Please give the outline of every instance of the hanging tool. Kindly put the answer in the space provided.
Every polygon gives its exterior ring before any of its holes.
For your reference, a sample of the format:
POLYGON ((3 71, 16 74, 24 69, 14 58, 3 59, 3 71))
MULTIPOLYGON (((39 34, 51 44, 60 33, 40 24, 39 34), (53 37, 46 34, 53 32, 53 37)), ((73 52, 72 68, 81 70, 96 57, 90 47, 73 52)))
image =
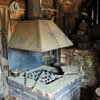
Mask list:
POLYGON ((24 76, 24 85, 26 85, 27 80, 27 76, 26 71, 23 76, 24 76))
POLYGON ((40 79, 42 74, 42 71, 41 71, 38 77, 38 78, 35 83, 31 88, 32 90, 34 88, 40 79))
POLYGON ((96 24, 100 23, 99 22, 99 0, 97 0, 97 13, 96 20, 96 24))

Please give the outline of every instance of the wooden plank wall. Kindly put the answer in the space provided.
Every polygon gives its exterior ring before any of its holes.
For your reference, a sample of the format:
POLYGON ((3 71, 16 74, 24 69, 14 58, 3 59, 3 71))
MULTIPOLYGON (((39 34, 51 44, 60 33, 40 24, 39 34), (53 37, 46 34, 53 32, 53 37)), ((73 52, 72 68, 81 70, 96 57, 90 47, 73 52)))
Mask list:
POLYGON ((1 13, 0 18, 1 27, 0 30, 1 30, 0 35, 0 52, 2 52, 3 57, 7 58, 7 40, 8 26, 8 11, 6 7, 0 7, 0 15, 1 13))
POLYGON ((46 7, 52 8, 53 6, 53 0, 42 0, 42 4, 45 8, 46 7))
MULTIPOLYGON (((8 24, 9 20, 7 19, 9 19, 8 14, 8 7, 10 3, 11 0, 0 0, 0 11, 2 16, 2 20, 4 29, 3 30, 4 32, 3 33, 1 32, 0 38, 0 42, 2 39, 2 44, 0 44, 0 52, 2 50, 3 55, 6 59, 7 57, 7 42, 10 38, 11 37, 10 24, 8 24)), ((10 19, 13 19, 17 20, 18 19, 19 20, 23 15, 24 17, 24 12, 26 12, 22 9, 25 9, 25 2, 20 0, 15 0, 18 2, 21 9, 22 10, 20 10, 16 13, 14 13, 10 12, 10 17, 11 15, 10 19)), ((15 21, 13 21, 11 20, 11 27, 14 26, 15 21)), ((12 28, 11 29, 12 31, 12 28)))
MULTIPOLYGON (((18 12, 10 12, 10 18, 12 22, 11 23, 12 25, 14 21, 24 19, 25 15, 25 0, 15 0, 18 2, 20 9, 18 12)), ((8 7, 11 2, 11 0, 0 0, 0 8, 8 8, 8 7)))
MULTIPOLYGON (((10 12, 11 26, 11 31, 13 34, 15 26, 16 25, 17 21, 24 20, 25 20, 25 8, 26 4, 25 6, 25 0, 15 0, 18 2, 20 9, 18 12, 10 12)), ((8 8, 9 4, 10 4, 11 0, 0 0, 0 8, 8 8)), ((47 8, 53 7, 53 0, 43 0, 42 5, 45 7, 49 7, 47 8)), ((7 21, 5 18, 6 22, 7 22, 7 21)))
MULTIPOLYGON (((8 6, 10 4, 11 0, 0 0, 0 6, 8 6)), ((16 0, 19 4, 19 5, 21 8, 25 8, 25 0, 16 0)))
MULTIPOLYGON (((46 7, 53 7, 53 0, 42 0, 42 5, 46 7)), ((3 6, 8 6, 10 4, 11 0, 0 0, 0 5, 3 6)), ((20 8, 26 9, 25 8, 25 0, 16 0, 19 4, 20 8)))

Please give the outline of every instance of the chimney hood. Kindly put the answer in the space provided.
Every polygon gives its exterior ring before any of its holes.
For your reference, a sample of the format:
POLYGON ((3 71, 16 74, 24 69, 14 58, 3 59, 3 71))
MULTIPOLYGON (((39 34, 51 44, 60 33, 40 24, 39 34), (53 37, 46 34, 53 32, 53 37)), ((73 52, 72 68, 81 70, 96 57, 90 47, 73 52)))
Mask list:
POLYGON ((19 24, 17 24, 14 32, 8 44, 8 47, 16 49, 26 50, 31 51, 35 51, 42 52, 58 49, 60 48, 72 46, 73 44, 68 38, 60 29, 53 21, 49 20, 31 20, 29 21, 22 21, 17 23, 19 24))

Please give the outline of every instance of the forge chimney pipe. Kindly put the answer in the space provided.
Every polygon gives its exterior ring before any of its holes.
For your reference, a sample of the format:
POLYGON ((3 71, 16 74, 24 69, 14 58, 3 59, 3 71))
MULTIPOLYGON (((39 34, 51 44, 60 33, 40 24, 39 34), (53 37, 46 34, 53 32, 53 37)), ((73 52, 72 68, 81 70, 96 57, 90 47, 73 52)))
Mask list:
POLYGON ((40 0, 28 0, 28 19, 39 19, 41 15, 41 9, 40 4, 40 0))

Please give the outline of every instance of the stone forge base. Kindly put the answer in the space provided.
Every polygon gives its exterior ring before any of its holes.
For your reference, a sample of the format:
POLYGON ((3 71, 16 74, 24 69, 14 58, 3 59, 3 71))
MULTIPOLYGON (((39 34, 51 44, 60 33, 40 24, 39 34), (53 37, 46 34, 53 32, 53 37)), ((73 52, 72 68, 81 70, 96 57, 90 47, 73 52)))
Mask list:
MULTIPOLYGON (((19 83, 14 81, 15 80, 11 80, 9 79, 8 81, 10 89, 11 96, 13 96, 17 97, 18 100, 80 100, 80 89, 81 79, 82 78, 78 77, 72 82, 68 82, 70 83, 65 85, 67 86, 63 86, 63 83, 62 85, 62 87, 60 87, 56 90, 55 88, 55 92, 50 94, 42 95, 45 93, 41 93, 45 91, 43 91, 36 89, 38 90, 34 92, 33 93, 31 89, 19 83)), ((53 86, 50 88, 54 88, 57 86, 53 86)), ((62 80, 61 84, 62 83, 64 82, 62 80)), ((66 79, 67 81, 67 78, 66 79)))
MULTIPOLYGON (((51 83, 47 85, 39 81, 37 83, 33 89, 30 88, 35 84, 34 80, 31 80, 27 79, 27 83, 25 86, 24 83, 23 73, 21 73, 19 77, 15 78, 11 77, 9 77, 8 82, 10 90, 11 96, 13 96, 17 97, 18 100, 80 100, 80 92, 81 82, 82 76, 79 74, 70 75, 66 75, 61 78, 58 79, 51 83)), ((45 67, 44 65, 43 67, 45 67)), ((27 73, 29 73, 28 71, 27 73)))

